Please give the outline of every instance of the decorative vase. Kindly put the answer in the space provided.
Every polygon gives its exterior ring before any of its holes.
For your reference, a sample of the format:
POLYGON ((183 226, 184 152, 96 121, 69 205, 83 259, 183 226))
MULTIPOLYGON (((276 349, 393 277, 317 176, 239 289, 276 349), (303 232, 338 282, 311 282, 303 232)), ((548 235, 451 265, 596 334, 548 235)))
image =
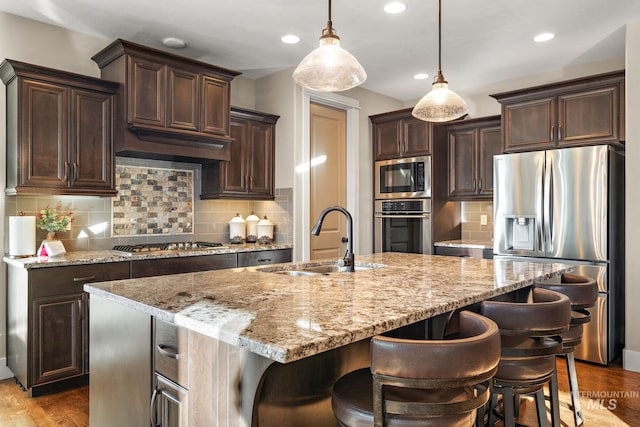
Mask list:
POLYGON ((47 240, 57 240, 57 237, 56 232, 47 232, 46 239, 47 240))

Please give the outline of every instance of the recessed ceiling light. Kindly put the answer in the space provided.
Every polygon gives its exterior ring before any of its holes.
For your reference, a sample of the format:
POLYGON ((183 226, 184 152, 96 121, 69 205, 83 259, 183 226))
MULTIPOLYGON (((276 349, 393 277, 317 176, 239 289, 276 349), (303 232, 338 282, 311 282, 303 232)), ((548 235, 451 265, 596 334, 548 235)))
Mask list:
POLYGON ((184 40, 174 37, 167 37, 162 39, 162 44, 167 47, 174 49, 181 49, 186 47, 186 43, 184 40))
POLYGON ((287 44, 295 44, 299 42, 300 40, 300 38, 299 37, 295 35, 290 34, 282 37, 281 36, 281 41, 287 44))
POLYGON ((384 11, 387 13, 391 14, 395 14, 403 12, 407 9, 407 7, 404 3, 398 2, 391 2, 384 6, 384 11))
POLYGON ((424 73, 419 73, 414 75, 414 79, 419 80, 427 79, 429 76, 428 74, 424 73))
POLYGON ((532 39, 536 42, 545 42, 551 40, 555 37, 555 34, 554 33, 550 33, 546 32, 548 33, 542 33, 537 35, 532 39))

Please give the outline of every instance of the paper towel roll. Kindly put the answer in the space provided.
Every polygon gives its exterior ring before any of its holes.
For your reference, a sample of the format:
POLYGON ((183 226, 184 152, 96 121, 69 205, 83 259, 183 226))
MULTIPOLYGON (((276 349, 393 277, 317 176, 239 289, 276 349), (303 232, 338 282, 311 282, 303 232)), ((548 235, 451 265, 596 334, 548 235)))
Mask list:
POLYGON ((34 255, 36 250, 35 246, 36 238, 35 216, 9 216, 9 256, 29 256, 34 255))

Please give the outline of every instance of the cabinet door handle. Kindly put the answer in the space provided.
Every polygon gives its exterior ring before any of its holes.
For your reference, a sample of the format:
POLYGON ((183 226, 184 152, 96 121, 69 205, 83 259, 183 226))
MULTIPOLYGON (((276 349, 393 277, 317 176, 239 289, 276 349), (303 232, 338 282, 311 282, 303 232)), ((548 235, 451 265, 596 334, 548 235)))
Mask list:
POLYGON ((558 142, 562 141, 562 125, 558 125, 558 142))
POLYGON ((92 276, 80 277, 75 277, 73 278, 73 282, 77 283, 78 282, 88 282, 96 279, 96 276, 94 275, 90 275, 92 276))
POLYGON ((550 141, 553 142, 554 142, 555 126, 551 126, 550 137, 550 141))
POLYGON ((479 192, 482 191, 482 180, 483 179, 479 178, 478 183, 478 190, 479 192))
POLYGON ((178 353, 176 348, 165 344, 158 344, 156 347, 161 354, 166 357, 177 360, 180 359, 180 354, 178 353))
POLYGON ((77 163, 75 161, 73 164, 73 171, 74 181, 78 181, 79 171, 79 167, 77 163))
POLYGON ((151 426, 154 427, 159 427, 157 423, 156 398, 157 400, 158 393, 158 389, 154 388, 151 399, 150 408, 150 416, 151 426))
POLYGON ((245 175, 245 183, 244 188, 245 186, 245 191, 248 191, 249 189, 249 175, 245 175))
POLYGON ((64 163, 64 170, 63 181, 67 181, 68 180, 69 164, 66 160, 64 163))
POLYGON ((81 298, 79 301, 78 299, 78 317, 81 321, 83 318, 83 314, 82 316, 83 308, 83 303, 81 298))
POLYGON ((268 263, 272 261, 272 259, 268 258, 266 259, 258 259, 257 262, 260 263, 268 263))
POLYGON ((476 180, 474 177, 473 182, 472 186, 473 184, 473 190, 475 193, 476 189, 476 180))

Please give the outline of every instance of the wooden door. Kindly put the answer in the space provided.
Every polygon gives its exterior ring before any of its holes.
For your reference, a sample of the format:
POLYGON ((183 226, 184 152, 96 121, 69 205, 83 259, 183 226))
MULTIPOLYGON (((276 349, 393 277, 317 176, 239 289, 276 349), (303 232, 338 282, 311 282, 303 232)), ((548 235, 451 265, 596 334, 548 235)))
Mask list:
POLYGON ((230 130, 231 136, 235 140, 230 143, 230 155, 231 157, 229 161, 221 162, 221 191, 224 193, 246 193, 248 188, 247 157, 247 142, 249 131, 249 126, 246 120, 233 118, 231 122, 230 130))
POLYGON ((556 111, 556 97, 549 97, 535 100, 529 100, 517 103, 507 105, 503 105, 502 109, 504 118, 504 145, 505 152, 516 151, 537 150, 541 150, 554 147, 555 141, 556 111))
POLYGON ((502 144, 501 143, 501 128, 499 124, 497 126, 479 129, 478 162, 479 167, 478 176, 478 195, 488 198, 492 198, 493 194, 493 156, 501 153, 502 144))
POLYGON ((203 75, 201 92, 202 100, 202 113, 200 131, 206 133, 225 136, 229 135, 230 105, 230 84, 228 81, 207 75, 203 75))
POLYGON ((619 91, 619 85, 612 86, 558 96, 558 140, 560 146, 566 146, 595 142, 602 143, 619 141, 619 91))
POLYGON ((374 152, 375 161, 382 160, 391 159, 400 157, 401 147, 400 149, 401 127, 401 120, 392 120, 376 123, 373 126, 374 152))
POLYGON ((68 189, 70 168, 68 155, 69 137, 69 89, 65 86, 34 80, 24 80, 21 87, 20 104, 20 114, 22 118, 20 123, 21 143, 19 147, 20 175, 18 179, 18 186, 45 188, 53 188, 68 189))
POLYGON ((90 189, 104 189, 108 190, 113 188, 113 160, 113 121, 114 95, 106 93, 76 89, 71 90, 71 156, 72 160, 71 171, 71 186, 75 188, 90 189))
POLYGON ((476 194, 478 184, 476 179, 477 173, 476 157, 477 131, 474 127, 469 129, 455 130, 449 131, 448 136, 449 176, 449 197, 455 198, 473 196, 476 194))
POLYGON ((167 127, 192 131, 198 131, 199 121, 200 120, 199 77, 198 73, 180 69, 169 66, 167 73, 168 84, 167 115, 167 127))
POLYGON ((37 298, 33 300, 33 330, 32 353, 32 384, 36 385, 59 379, 82 375, 84 371, 83 360, 84 351, 82 319, 82 294, 37 298))
POLYGON ((128 92, 128 122, 135 124, 144 124, 159 127, 165 127, 166 87, 166 68, 163 64, 138 58, 129 57, 130 64, 128 68, 129 72, 128 80, 129 84, 127 88, 128 92))
POLYGON ((430 154, 430 139, 429 124, 428 122, 411 117, 403 120, 403 143, 402 157, 408 157, 421 156, 430 154))
MULTIPOLYGON (((310 230, 325 207, 337 205, 346 208, 346 111, 322 105, 311 103, 310 114, 310 180, 310 230), (325 160, 321 161, 325 155, 325 160)), ((319 236, 311 236, 310 245, 310 259, 332 258, 337 259, 343 257, 346 251, 346 244, 342 244, 342 238, 347 236, 346 219, 340 212, 331 212, 326 216, 319 236)))
POLYGON ((263 195, 268 196, 273 195, 273 168, 272 164, 273 154, 273 140, 272 135, 274 127, 270 124, 255 122, 251 122, 250 127, 250 134, 248 142, 248 164, 247 166, 249 178, 249 192, 255 195, 263 195))

